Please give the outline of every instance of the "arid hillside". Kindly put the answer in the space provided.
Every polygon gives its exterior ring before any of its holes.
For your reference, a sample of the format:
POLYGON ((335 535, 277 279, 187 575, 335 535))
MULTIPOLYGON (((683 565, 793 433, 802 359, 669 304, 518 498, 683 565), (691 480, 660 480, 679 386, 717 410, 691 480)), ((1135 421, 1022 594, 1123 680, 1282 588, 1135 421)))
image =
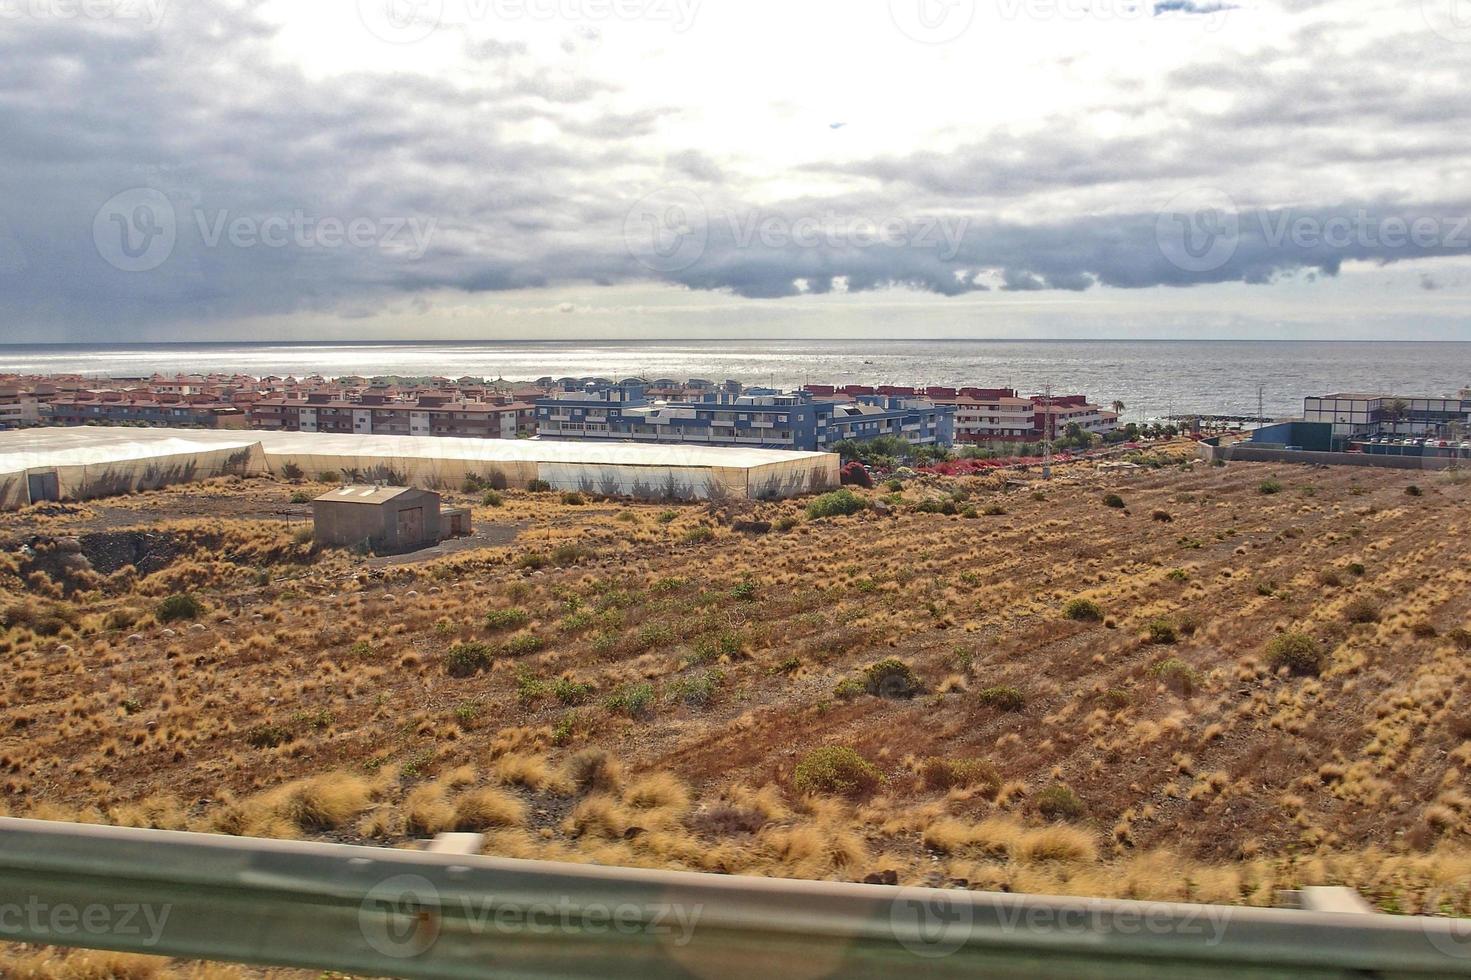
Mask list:
POLYGON ((1455 475, 1195 462, 1181 446, 1128 471, 1064 470, 1054 482, 926 478, 856 492, 864 509, 813 499, 747 506, 651 505, 522 492, 472 496, 477 524, 500 529, 484 546, 390 563, 309 546, 300 500, 323 487, 239 481, 4 515, 0 792, 12 814, 403 845, 445 829, 485 830, 490 853, 729 872, 1271 904, 1276 889, 1306 882, 1348 882, 1388 910, 1466 912, 1471 754, 1471 572, 1467 560, 1469 483, 1455 475))

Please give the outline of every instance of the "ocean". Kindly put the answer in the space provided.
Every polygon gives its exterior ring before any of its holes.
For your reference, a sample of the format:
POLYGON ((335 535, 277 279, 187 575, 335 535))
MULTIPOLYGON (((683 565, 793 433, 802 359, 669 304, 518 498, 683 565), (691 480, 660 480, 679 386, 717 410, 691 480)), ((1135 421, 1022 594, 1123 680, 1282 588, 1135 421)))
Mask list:
POLYGON ((349 343, 335 342, 0 346, 0 373, 77 373, 93 376, 222 371, 254 374, 465 375, 522 380, 544 376, 699 377, 789 388, 806 383, 1013 386, 1028 395, 1050 385, 1056 393, 1082 392, 1098 403, 1125 402, 1125 418, 1149 418, 1190 413, 1256 415, 1259 385, 1268 416, 1300 414, 1303 396, 1342 391, 1436 396, 1454 394, 1471 383, 1471 342, 935 340, 852 340, 557 341, 349 343))

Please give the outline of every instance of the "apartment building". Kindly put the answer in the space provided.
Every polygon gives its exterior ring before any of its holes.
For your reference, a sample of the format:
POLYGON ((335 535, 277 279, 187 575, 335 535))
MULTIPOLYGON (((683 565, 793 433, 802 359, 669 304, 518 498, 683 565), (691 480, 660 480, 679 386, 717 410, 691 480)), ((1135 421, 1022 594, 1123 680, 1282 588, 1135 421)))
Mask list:
POLYGON ((917 444, 949 444, 953 436, 953 411, 921 400, 870 396, 858 399, 816 398, 809 392, 784 392, 756 387, 737 394, 724 385, 708 389, 686 383, 687 395, 684 399, 651 400, 644 383, 627 381, 617 384, 589 383, 554 391, 536 401, 538 431, 542 438, 677 443, 812 451, 825 448, 845 439, 868 439, 883 435, 899 436, 917 444))
POLYGON ((1077 425, 1085 432, 1101 435, 1117 427, 1118 418, 1116 414, 1089 403, 1084 395, 1062 396, 1034 396, 1031 400, 1034 405, 1034 430, 1037 438, 1062 436, 1071 425, 1077 425))
POLYGON ((203 395, 187 396, 156 394, 146 391, 101 391, 59 396, 40 405, 40 420, 59 425, 118 424, 219 429, 244 429, 249 419, 240 408, 203 395))
POLYGON ((31 392, 14 385, 0 385, 0 429, 9 429, 35 425, 40 423, 40 400, 31 392))
POLYGON ((956 444, 969 444, 1004 441, 1027 441, 1033 439, 1037 430, 1036 406, 1032 399, 1019 397, 1013 388, 929 388, 925 394, 932 402, 951 406, 955 413, 954 428, 956 444))
POLYGON ((535 431, 535 408, 524 402, 493 403, 457 400, 449 395, 422 395, 412 400, 399 400, 380 393, 362 395, 354 401, 329 393, 314 393, 302 398, 261 398, 251 406, 249 417, 253 428, 282 431, 512 439, 531 436, 535 431))

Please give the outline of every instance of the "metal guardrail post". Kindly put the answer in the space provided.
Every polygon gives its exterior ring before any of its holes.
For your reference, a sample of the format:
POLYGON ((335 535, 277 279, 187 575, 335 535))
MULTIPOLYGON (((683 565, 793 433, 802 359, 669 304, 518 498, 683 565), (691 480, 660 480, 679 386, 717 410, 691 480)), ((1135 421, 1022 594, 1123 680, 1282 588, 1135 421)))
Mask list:
POLYGON ((768 973, 784 977, 883 976, 918 970, 929 976, 1342 976, 1345 972, 1413 976, 1471 975, 1471 935, 1458 920, 1070 898, 727 876, 524 861, 471 855, 0 819, 0 939, 433 980, 493 976, 716 977, 768 973))

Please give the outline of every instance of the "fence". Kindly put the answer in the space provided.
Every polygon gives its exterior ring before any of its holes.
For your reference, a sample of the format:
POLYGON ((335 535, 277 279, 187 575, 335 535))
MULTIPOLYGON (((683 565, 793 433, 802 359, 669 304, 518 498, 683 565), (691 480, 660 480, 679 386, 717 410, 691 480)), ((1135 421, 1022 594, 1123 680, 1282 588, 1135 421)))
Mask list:
POLYGON ((0 939, 432 980, 489 976, 711 977, 733 975, 881 977, 916 970, 927 976, 1205 977, 1210 976, 1471 976, 1471 942, 1458 919, 1063 898, 877 885, 768 879, 508 860, 457 852, 478 849, 478 840, 419 851, 78 825, 0 818, 0 939))

